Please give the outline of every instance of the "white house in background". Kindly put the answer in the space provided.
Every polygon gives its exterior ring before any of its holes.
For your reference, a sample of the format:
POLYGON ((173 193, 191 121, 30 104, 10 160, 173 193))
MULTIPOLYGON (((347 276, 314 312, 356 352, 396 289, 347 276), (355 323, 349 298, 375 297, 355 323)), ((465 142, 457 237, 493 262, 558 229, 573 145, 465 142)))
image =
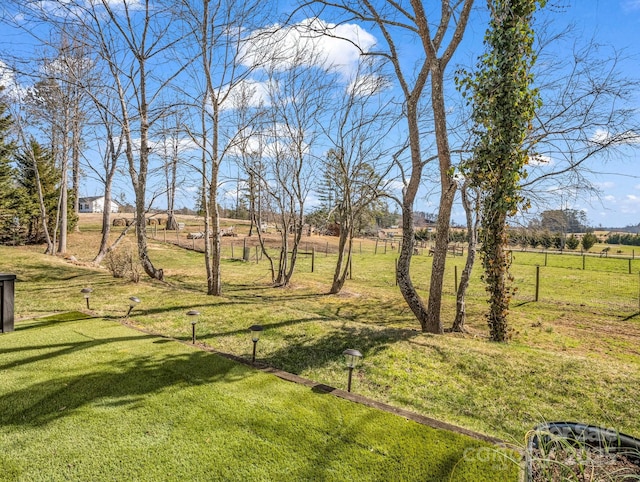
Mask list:
MULTIPOLYGON (((101 213, 104 211, 105 197, 103 196, 95 196, 93 197, 89 197, 79 198, 79 213, 101 213)), ((112 199, 111 202, 111 213, 119 213, 120 204, 112 199)))

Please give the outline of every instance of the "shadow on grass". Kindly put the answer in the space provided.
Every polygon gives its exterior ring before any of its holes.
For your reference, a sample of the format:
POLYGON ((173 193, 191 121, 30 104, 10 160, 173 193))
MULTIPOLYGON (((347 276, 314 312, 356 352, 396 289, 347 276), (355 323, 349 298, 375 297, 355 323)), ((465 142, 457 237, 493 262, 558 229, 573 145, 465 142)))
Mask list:
POLYGON ((64 342, 53 344, 33 346, 22 346, 0 351, 0 355, 18 352, 38 351, 35 355, 2 364, 0 371, 39 362, 46 362, 45 375, 38 375, 41 380, 14 391, 0 390, 0 425, 17 425, 40 426, 63 417, 86 405, 97 404, 107 406, 134 406, 148 395, 162 391, 170 387, 199 385, 223 380, 229 382, 242 379, 251 374, 248 368, 207 352, 197 351, 183 353, 167 352, 159 342, 153 350, 149 341, 162 342, 157 337, 148 334, 64 342), (148 348, 134 347, 128 344, 148 344, 148 348), (70 364, 68 355, 75 355, 78 359, 70 364), (113 348, 103 348, 112 344, 113 348))
POLYGON ((24 282, 33 282, 31 283, 62 281, 79 280, 83 280, 89 276, 97 278, 108 276, 104 273, 98 271, 94 268, 81 267, 73 264, 51 265, 43 269, 42 264, 26 264, 22 263, 17 271, 17 284, 24 282))
MULTIPOLYGON (((20 321, 15 324, 15 331, 27 330, 30 329, 43 328, 55 324, 66 322, 78 321, 92 318, 92 316, 81 312, 67 312, 67 313, 39 318, 35 321, 32 320, 28 321, 20 321)), ((0 354, 3 352, 1 349, 0 354)))
POLYGON ((410 340, 420 333, 412 329, 392 328, 343 327, 341 330, 332 332, 322 338, 315 338, 307 342, 302 334, 295 342, 289 343, 267 356, 262 358, 261 361, 289 372, 298 374, 308 369, 315 369, 341 360, 343 351, 350 348, 359 350, 365 359, 376 354, 397 342, 410 340))

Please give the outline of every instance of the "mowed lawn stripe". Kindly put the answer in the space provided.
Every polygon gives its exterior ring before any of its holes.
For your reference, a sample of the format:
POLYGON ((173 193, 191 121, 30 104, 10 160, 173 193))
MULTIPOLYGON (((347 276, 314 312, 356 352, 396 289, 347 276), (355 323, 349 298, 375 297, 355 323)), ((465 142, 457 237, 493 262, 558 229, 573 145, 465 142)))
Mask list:
POLYGON ((373 480, 488 480, 517 480, 518 466, 494 447, 455 433, 432 429, 398 417, 308 389, 187 345, 142 333, 112 321, 84 318, 80 313, 16 323, 16 332, 0 335, 0 480, 373 480))

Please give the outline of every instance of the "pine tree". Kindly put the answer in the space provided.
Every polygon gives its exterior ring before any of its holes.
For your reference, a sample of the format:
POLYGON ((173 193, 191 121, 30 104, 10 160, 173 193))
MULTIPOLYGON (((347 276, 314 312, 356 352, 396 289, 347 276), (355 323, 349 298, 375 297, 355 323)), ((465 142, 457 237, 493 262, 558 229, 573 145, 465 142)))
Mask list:
POLYGON ((10 139, 10 132, 12 124, 11 116, 7 112, 7 106, 4 102, 0 102, 0 244, 4 244, 10 242, 14 237, 16 212, 15 211, 16 198, 15 193, 16 189, 14 184, 12 162, 15 151, 15 145, 10 139))

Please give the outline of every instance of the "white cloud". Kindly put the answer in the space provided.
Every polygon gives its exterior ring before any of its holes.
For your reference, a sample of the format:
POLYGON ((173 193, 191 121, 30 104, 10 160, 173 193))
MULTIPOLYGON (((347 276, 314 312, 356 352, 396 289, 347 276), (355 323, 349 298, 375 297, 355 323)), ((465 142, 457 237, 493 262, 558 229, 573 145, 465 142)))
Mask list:
POLYGON ((605 181, 601 182, 594 182, 594 186, 595 186, 601 189, 612 189, 616 187, 616 185, 614 182, 610 181, 605 181))
POLYGON ((351 77, 360 59, 360 51, 367 52, 376 42, 375 38, 359 26, 354 24, 335 25, 316 18, 308 18, 294 25, 285 27, 277 25, 254 32, 246 41, 243 56, 245 65, 263 65, 267 64, 274 68, 283 70, 289 68, 296 62, 338 72, 347 78, 351 77))
POLYGON ((382 76, 371 74, 369 75, 356 75, 347 88, 347 92, 352 95, 366 97, 379 92, 389 87, 390 85, 387 79, 382 76))
MULTIPOLYGON (((245 79, 232 87, 229 95, 221 107, 224 109, 251 108, 269 105, 269 92, 270 88, 268 83, 250 79, 245 79)), ((220 95, 225 96, 229 90, 229 86, 224 86, 220 95)))
POLYGON ((591 137, 589 141, 599 145, 613 145, 636 144, 640 144, 640 134, 633 131, 627 131, 619 133, 613 133, 604 129, 597 129, 591 137))
POLYGON ((27 89, 20 85, 16 77, 15 72, 8 67, 5 63, 0 60, 0 86, 4 87, 3 94, 14 100, 22 99, 27 94, 27 89))
POLYGON ((549 166, 553 165, 553 161, 551 157, 546 155, 538 154, 535 155, 530 157, 529 156, 528 164, 532 166, 549 166))

